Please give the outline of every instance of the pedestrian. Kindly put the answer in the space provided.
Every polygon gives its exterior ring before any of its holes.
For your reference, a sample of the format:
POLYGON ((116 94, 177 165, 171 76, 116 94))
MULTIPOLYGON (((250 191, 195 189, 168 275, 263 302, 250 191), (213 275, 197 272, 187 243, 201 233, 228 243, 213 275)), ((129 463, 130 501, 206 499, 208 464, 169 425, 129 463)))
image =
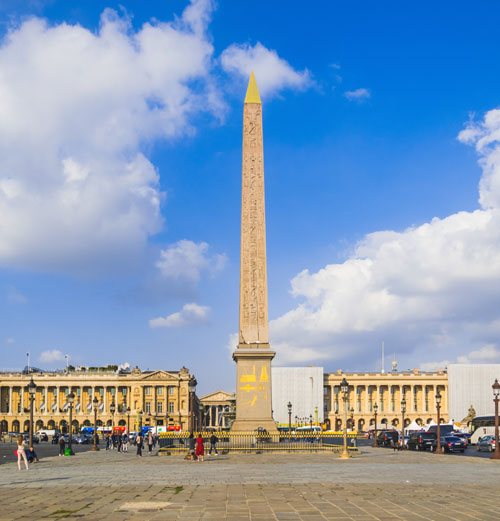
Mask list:
POLYGON ((118 452, 122 452, 123 442, 123 438, 121 434, 122 433, 118 434, 118 452))
POLYGON ((204 460, 204 441, 201 432, 196 439, 196 449, 195 453, 199 461, 203 462, 204 460))
POLYGON ((106 449, 107 451, 110 450, 110 436, 108 433, 106 436, 106 449))
POLYGON ((142 438, 142 434, 139 432, 136 438, 137 451, 136 455, 142 457, 142 442, 143 442, 142 438))
POLYGON ((195 459, 195 441, 193 432, 191 432, 188 439, 188 447, 190 459, 193 460, 195 459))
POLYGON ((58 442, 59 446, 59 456, 64 456, 65 452, 65 447, 66 443, 65 440, 64 435, 61 435, 59 438, 58 442))
POLYGON ((29 463, 35 462, 39 462, 38 456, 37 455, 33 447, 30 447, 26 454, 27 454, 27 458, 29 463))
POLYGON ((21 459, 24 460, 26 470, 29 470, 27 458, 26 453, 27 447, 27 443, 22 435, 21 434, 18 438, 17 447, 17 453, 18 459, 17 463, 19 472, 21 469, 21 459))
POLYGON ((148 447, 150 455, 152 455, 153 441, 153 436, 151 431, 149 431, 148 435, 148 439, 147 444, 148 442, 148 447))
POLYGON ((129 440, 128 435, 129 434, 125 433, 122 440, 122 451, 124 452, 128 452, 128 450, 129 440))
POLYGON ((209 456, 211 456, 213 450, 215 451, 215 455, 218 455, 216 444, 218 441, 218 439, 214 432, 211 436, 210 439, 210 445, 209 456))

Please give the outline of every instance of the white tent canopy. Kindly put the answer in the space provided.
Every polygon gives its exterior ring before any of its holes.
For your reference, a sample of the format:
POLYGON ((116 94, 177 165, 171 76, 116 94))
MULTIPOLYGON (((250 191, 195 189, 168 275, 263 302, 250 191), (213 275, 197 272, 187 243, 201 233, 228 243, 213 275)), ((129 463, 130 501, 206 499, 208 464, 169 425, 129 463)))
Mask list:
POLYGON ((405 433, 407 433, 413 431, 422 431, 423 429, 423 427, 418 424, 414 419, 406 428, 405 426, 405 433))
POLYGON ((433 426, 437 425, 437 423, 435 421, 431 419, 431 421, 427 424, 424 426, 424 428, 426 431, 429 430, 430 427, 433 426))

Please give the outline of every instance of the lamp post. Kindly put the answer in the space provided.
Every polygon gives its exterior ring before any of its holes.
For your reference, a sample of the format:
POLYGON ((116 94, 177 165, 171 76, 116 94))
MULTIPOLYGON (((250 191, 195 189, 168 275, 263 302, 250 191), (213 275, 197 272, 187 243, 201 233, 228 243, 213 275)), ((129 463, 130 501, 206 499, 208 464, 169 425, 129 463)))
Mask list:
POLYGON ((311 432, 313 429, 312 429, 313 427, 313 420, 312 413, 309 418, 310 428, 311 432))
POLYGON ((335 405, 334 409, 335 419, 334 431, 338 430, 337 429, 337 424, 338 406, 338 402, 336 402, 335 405))
POLYGON ((139 416, 139 432, 141 435, 142 437, 142 420, 143 412, 141 409, 138 414, 139 416))
POLYGON ((375 421, 374 430, 374 440, 373 447, 378 447, 377 436, 377 417, 378 405, 376 402, 373 406, 374 412, 374 423, 375 421))
POLYGON ((344 414, 344 438, 343 449, 340 458, 345 459, 351 457, 348 451, 347 446, 347 402, 349 390, 349 386, 347 381, 344 376, 340 386, 342 394, 344 414))
POLYGON ((30 411, 29 434, 29 444, 30 450, 33 445, 33 412, 36 389, 36 385, 34 381, 32 376, 31 379, 27 387, 28 387, 29 396, 30 402, 30 411))
POLYGON ((193 432, 194 430, 194 395, 196 388, 196 380, 192 377, 188 384, 189 390, 189 398, 190 420, 190 431, 193 432))
POLYGON ((437 444, 435 452, 437 454, 442 454, 442 451, 440 437, 440 430, 441 416, 440 418, 441 400, 442 398, 438 388, 437 394, 436 392, 435 398, 437 413, 437 444))
POLYGON ((73 435, 72 426, 72 413, 75 396, 72 391, 70 392, 67 397, 69 405, 69 431, 68 446, 69 454, 74 456, 74 452, 72 450, 72 433, 73 435))
POLYGON ((94 430, 93 443, 93 447, 90 451, 98 451, 99 449, 98 445, 97 444, 97 414, 99 402, 96 396, 94 396, 94 398, 92 402, 94 410, 94 430))
POLYGON ((354 431, 354 410, 352 407, 350 410, 351 429, 351 431, 354 431))
POLYGON ((499 412, 498 407, 500 391, 500 384, 497 378, 492 386, 494 396, 495 410, 495 450, 491 457, 493 459, 500 459, 499 436, 499 412))
POLYGON ((127 413, 127 435, 130 436, 130 415, 131 411, 130 407, 127 407, 126 411, 127 413))
MULTIPOLYGON (((112 416, 112 436, 114 433, 114 415, 116 410, 116 406, 113 400, 112 403, 110 405, 110 412, 112 416)), ((112 439, 114 439, 113 437, 112 439)))
POLYGON ((401 401, 402 424, 402 442, 403 448, 405 445, 405 440, 404 436, 405 436, 404 432, 405 424, 406 401, 404 397, 403 398, 401 401))
POLYGON ((291 440, 291 423, 292 409, 292 405, 290 401, 289 401, 287 405, 288 410, 289 428, 288 435, 289 433, 289 440, 291 440))

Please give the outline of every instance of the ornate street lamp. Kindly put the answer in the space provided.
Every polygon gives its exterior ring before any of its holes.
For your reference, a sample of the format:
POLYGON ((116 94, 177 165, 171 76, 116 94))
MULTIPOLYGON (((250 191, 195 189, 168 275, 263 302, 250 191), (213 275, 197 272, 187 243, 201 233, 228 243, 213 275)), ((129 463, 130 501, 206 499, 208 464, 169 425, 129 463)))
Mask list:
POLYGON ((292 409, 292 405, 290 401, 289 401, 287 405, 288 410, 289 426, 289 440, 291 440, 291 421, 292 409))
POLYGON ((141 435, 142 437, 142 422, 143 412, 141 409, 138 413, 139 417, 139 432, 141 435))
POLYGON ((377 417, 378 405, 376 402, 373 406, 374 412, 374 420, 375 424, 374 429, 374 440, 373 447, 377 447, 378 446, 377 437, 377 417))
POLYGON ((127 435, 130 436, 130 415, 131 411, 130 407, 127 407, 126 411, 127 413, 127 435))
POLYGON ((196 388, 196 380, 192 377, 188 384, 189 392, 189 399, 190 421, 190 432, 194 432, 194 395, 196 388))
POLYGON ((340 387, 342 394, 343 405, 344 413, 344 434, 343 439, 344 437, 343 449, 340 458, 345 459, 351 457, 348 451, 347 446, 347 403, 349 391, 349 386, 347 381, 345 377, 344 377, 341 383, 340 387))
POLYGON ((403 398, 401 401, 402 424, 402 442, 403 448, 405 445, 405 440, 404 436, 405 436, 404 432, 405 426, 405 419, 406 405, 406 401, 404 397, 403 398))
POLYGON ((495 410, 495 450, 491 457, 493 459, 500 459, 499 438, 499 412, 498 407, 500 392, 500 384, 497 378, 492 386, 494 396, 495 410))
MULTIPOLYGON (((112 416, 112 424, 111 428, 112 428, 111 434, 113 437, 114 431, 114 423, 115 425, 114 415, 116 410, 116 406, 114 402, 115 401, 112 401, 109 408, 112 416)), ((116 439, 112 437, 111 439, 113 440, 116 439)), ((114 444, 113 445, 114 447, 114 444)))
POLYGON ((29 446, 31 450, 33 443, 33 416, 34 404, 36 389, 36 385, 34 381, 32 376, 31 379, 27 387, 28 387, 29 396, 30 402, 30 411, 29 434, 29 446))
POLYGON ((350 410, 351 432, 352 431, 354 431, 354 410, 352 407, 350 410))
POLYGON ((339 411, 338 410, 338 402, 335 402, 334 411, 335 416, 335 420, 334 431, 338 430, 337 429, 337 416, 339 411))
POLYGON ((99 449, 98 445, 97 444, 97 414, 99 402, 96 396, 94 396, 94 398, 92 402, 93 403, 94 413, 94 427, 93 446, 92 451, 98 451, 99 449))
POLYGON ((73 435, 72 426, 72 416, 73 406, 75 398, 75 396, 72 391, 67 395, 67 399, 69 404, 69 431, 68 446, 69 454, 74 456, 74 452, 72 450, 72 439, 73 435))
POLYGON ((435 452, 437 454, 442 454, 440 435, 440 430, 441 416, 440 418, 441 401, 442 397, 438 389, 437 394, 436 392, 435 398, 437 413, 437 444, 435 452))

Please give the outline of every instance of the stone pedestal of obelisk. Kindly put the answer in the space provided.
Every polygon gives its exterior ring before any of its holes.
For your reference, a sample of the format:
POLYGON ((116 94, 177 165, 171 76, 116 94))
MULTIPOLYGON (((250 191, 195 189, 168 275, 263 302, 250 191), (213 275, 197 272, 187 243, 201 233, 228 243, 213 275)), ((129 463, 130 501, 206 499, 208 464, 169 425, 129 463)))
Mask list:
POLYGON ((252 71, 244 104, 243 127, 242 194, 241 231, 240 284, 239 329, 239 343, 233 354, 237 367, 236 398, 236 418, 232 426, 231 431, 253 431, 261 427, 270 432, 277 431, 272 415, 271 386, 271 361, 276 353, 270 349, 268 333, 268 314, 267 289, 265 210, 263 155, 262 106, 255 78, 252 71))

